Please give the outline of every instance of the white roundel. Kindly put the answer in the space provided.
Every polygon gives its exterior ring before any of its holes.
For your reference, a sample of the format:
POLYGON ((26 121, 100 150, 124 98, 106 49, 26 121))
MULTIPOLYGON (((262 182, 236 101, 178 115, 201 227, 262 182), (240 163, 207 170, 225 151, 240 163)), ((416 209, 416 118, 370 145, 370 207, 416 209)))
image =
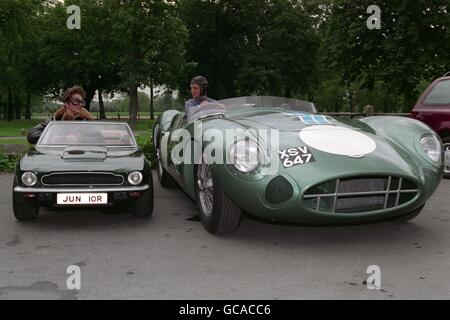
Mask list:
POLYGON ((358 131, 343 127, 339 127, 330 125, 316 125, 307 127, 300 132, 299 134, 302 141, 311 147, 328 153, 353 157, 357 157, 366 155, 372 152, 376 149, 376 144, 370 137, 358 131))

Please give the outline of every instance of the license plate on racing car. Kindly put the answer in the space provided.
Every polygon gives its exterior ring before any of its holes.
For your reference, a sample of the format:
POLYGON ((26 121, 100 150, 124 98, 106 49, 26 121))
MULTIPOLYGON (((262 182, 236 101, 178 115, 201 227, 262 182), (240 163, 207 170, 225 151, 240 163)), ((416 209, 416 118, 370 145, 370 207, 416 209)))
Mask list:
POLYGON ((57 196, 57 205, 86 205, 107 204, 108 202, 108 197, 107 193, 78 193, 80 194, 74 193, 58 193, 57 196))

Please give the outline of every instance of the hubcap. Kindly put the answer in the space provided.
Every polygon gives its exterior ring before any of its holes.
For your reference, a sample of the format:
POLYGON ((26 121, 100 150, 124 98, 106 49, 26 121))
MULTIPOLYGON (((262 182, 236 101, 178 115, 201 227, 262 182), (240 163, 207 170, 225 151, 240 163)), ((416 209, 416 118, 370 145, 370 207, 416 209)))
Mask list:
POLYGON ((199 195, 200 204, 202 208, 202 210, 207 216, 211 216, 214 201, 213 194, 213 184, 211 170, 209 166, 203 163, 199 167, 197 174, 197 181, 196 181, 198 189, 199 195))
POLYGON ((450 172, 450 143, 445 143, 443 147, 444 147, 444 172, 445 174, 449 174, 450 172))

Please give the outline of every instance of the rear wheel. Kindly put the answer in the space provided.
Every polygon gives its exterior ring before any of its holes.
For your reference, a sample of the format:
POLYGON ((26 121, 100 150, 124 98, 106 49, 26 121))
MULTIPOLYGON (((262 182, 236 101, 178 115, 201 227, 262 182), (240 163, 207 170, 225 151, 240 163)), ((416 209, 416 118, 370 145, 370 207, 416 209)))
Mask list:
POLYGON ((137 217, 149 217, 152 215, 153 211, 153 185, 151 176, 150 175, 149 184, 150 186, 148 190, 142 193, 139 199, 137 199, 133 207, 132 211, 134 216, 137 217))
MULTIPOLYGON (((39 211, 39 206, 38 206, 24 198, 24 194, 13 192, 13 211, 15 218, 19 221, 29 221, 37 218, 39 211)), ((18 185, 15 177, 13 185, 13 188, 18 185)))
POLYGON ((425 204, 407 214, 396 218, 395 220, 401 222, 405 222, 413 219, 419 214, 420 214, 423 209, 425 205, 425 204))
POLYGON ((214 234, 225 234, 235 232, 240 224, 242 217, 242 211, 223 191, 215 181, 210 166, 204 163, 196 167, 195 178, 195 198, 198 209, 200 213, 200 218, 207 231, 214 234))
POLYGON ((449 179, 450 179, 450 137, 445 137, 441 140, 443 141, 444 157, 444 178, 449 179))

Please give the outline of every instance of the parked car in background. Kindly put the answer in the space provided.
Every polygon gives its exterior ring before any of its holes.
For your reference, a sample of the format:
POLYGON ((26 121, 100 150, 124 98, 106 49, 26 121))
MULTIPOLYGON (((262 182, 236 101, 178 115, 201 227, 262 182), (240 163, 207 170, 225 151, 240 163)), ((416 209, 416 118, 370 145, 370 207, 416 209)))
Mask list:
POLYGON ((444 178, 450 178, 450 72, 449 72, 443 76, 437 79, 427 88, 418 101, 412 111, 412 117, 425 123, 435 130, 442 139, 444 152, 444 178))
POLYGON ((92 208, 131 207, 134 216, 147 217, 151 215, 153 210, 153 188, 150 162, 146 159, 136 142, 128 124, 117 122, 77 121, 53 121, 48 124, 34 149, 26 153, 17 163, 13 186, 13 211, 17 220, 24 221, 35 219, 38 215, 39 207, 70 208, 92 208))

